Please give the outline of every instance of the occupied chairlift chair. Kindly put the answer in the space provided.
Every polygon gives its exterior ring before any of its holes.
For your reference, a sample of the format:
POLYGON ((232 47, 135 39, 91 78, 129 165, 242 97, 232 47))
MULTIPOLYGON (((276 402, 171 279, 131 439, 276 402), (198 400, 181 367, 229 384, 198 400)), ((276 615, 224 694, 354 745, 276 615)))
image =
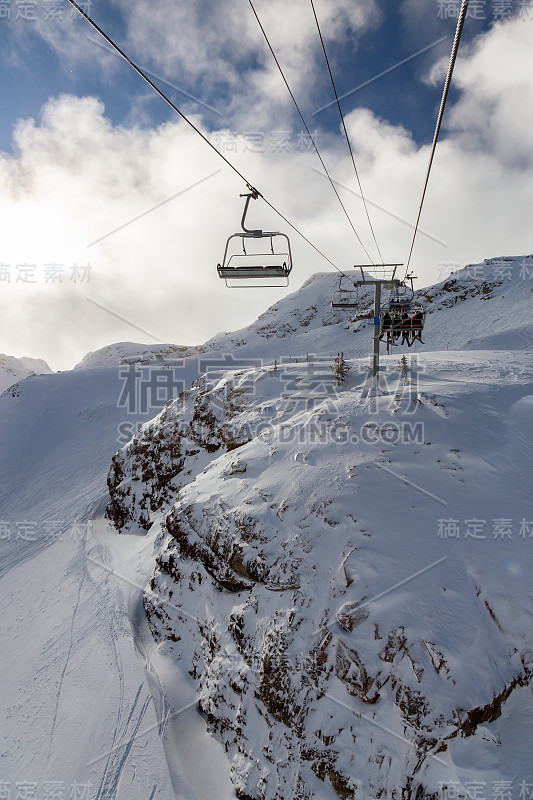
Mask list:
MULTIPOLYGON (((398 286, 391 286, 388 300, 382 304, 381 311, 382 315, 386 313, 392 314, 399 313, 410 312, 414 298, 414 290, 412 284, 412 278, 410 278, 411 283, 410 287, 403 283, 398 286)), ((386 289, 390 287, 385 285, 386 289)))
POLYGON ((405 283, 395 286, 391 285, 389 299, 381 306, 381 324, 380 339, 386 334, 387 353, 390 353, 393 345, 403 344, 404 340, 403 334, 406 329, 412 334, 411 345, 416 339, 421 341, 421 333, 424 327, 426 312, 420 302, 414 300, 413 276, 408 276, 409 286, 405 283), (402 318, 404 314, 411 314, 408 327, 402 322, 395 325, 393 321, 388 328, 383 326, 383 319, 385 314, 389 314, 392 319, 396 317, 402 318), (402 335, 402 342, 398 341, 402 335))
POLYGON ((218 276, 226 281, 226 286, 233 287, 284 287, 289 285, 288 277, 292 269, 292 257, 290 243, 287 235, 280 232, 265 231, 258 229, 253 230, 245 227, 245 220, 247 213, 250 199, 256 199, 261 195, 250 187, 251 191, 240 196, 246 198, 241 224, 243 233, 235 233, 228 238, 222 263, 217 265, 218 276), (269 252, 251 252, 247 245, 248 240, 267 240, 269 244, 269 252), (241 247, 236 251, 234 239, 241 247), (241 283, 245 280, 249 283, 241 283))

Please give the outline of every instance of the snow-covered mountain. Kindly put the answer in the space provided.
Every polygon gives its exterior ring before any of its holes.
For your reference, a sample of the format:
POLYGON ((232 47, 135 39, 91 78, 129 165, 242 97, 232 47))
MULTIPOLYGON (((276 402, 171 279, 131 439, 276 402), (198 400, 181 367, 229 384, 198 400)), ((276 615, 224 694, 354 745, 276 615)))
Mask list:
POLYGON ((365 396, 363 375, 354 376, 339 390, 328 389, 328 365, 314 364, 311 382, 306 364, 290 366, 279 378, 272 368, 230 375, 208 390, 202 384, 167 408, 115 457, 109 480, 112 501, 107 512, 120 530, 164 525, 155 572, 144 600, 153 634, 177 660, 187 663, 197 683, 200 708, 231 760, 233 781, 240 797, 437 797, 442 783, 465 787, 480 776, 479 764, 491 763, 491 780, 513 780, 517 753, 505 725, 489 727, 500 717, 504 703, 521 703, 533 673, 530 579, 527 566, 533 527, 531 493, 533 426, 533 363, 517 353, 510 370, 507 354, 428 356, 404 381, 398 371, 389 374, 389 391, 375 401, 365 396), (294 387, 289 396, 280 396, 280 378, 294 387), (518 457, 524 472, 515 474, 518 457))
POLYGON ((25 781, 37 797, 54 788, 90 798, 239 798, 243 800, 369 798, 526 798, 533 783, 528 740, 533 711, 530 683, 533 672, 533 509, 531 479, 533 467, 532 259, 516 257, 467 267, 419 294, 428 308, 423 348, 384 356, 380 395, 369 393, 370 299, 355 322, 328 305, 337 281, 333 275, 317 275, 246 329, 186 350, 119 344, 93 354, 72 372, 31 377, 0 397, 2 484, 0 522, 1 584, 4 722, 1 781, 15 794, 25 781), (351 368, 345 384, 336 385, 331 356, 342 350, 351 368))
POLYGON ((195 352, 196 348, 191 348, 168 344, 151 345, 123 342, 109 345, 97 351, 88 353, 73 369, 86 369, 104 367, 114 367, 126 364, 133 363, 150 365, 175 360, 195 352))
POLYGON ((18 358, 0 353, 0 393, 1 393, 17 382, 31 375, 40 374, 49 374, 53 371, 44 360, 24 357, 18 358))
MULTIPOLYGON (((265 311, 254 323, 236 332, 219 335, 200 346, 150 345, 126 343, 110 345, 85 357, 76 368, 111 366, 137 362, 142 364, 175 361, 195 355, 221 351, 231 353, 235 360, 248 358, 263 359, 269 363, 277 359, 303 358, 306 354, 328 356, 341 350, 353 357, 365 356, 373 348, 368 329, 372 324, 373 308, 373 292, 370 287, 359 290, 359 312, 331 308, 331 297, 339 285, 339 274, 329 272, 315 274, 298 291, 285 297, 265 311)), ((432 350, 505 349, 529 350, 533 348, 533 320, 531 312, 533 297, 533 255, 487 259, 483 264, 472 264, 451 274, 437 285, 416 291, 415 298, 427 309, 426 332, 428 345, 432 350), (485 303, 493 301, 488 309, 485 303)), ((340 283, 345 288, 353 288, 350 281, 361 277, 360 272, 353 270, 346 272, 340 283)))

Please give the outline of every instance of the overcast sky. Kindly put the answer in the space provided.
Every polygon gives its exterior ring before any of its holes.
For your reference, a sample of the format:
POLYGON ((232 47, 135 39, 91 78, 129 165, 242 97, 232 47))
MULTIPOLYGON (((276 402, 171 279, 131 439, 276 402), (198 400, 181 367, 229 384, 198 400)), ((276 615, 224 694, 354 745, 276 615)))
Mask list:
MULTIPOLYGON (((222 330, 235 330, 251 322, 277 298, 301 285, 312 273, 333 268, 295 234, 291 235, 294 263, 290 290, 227 290, 215 271, 228 236, 239 229, 244 183, 109 47, 66 0, 0 0, 0 40, 1 44, 0 199, 2 218, 0 249, 0 352, 42 358, 58 369, 71 368, 85 353, 115 341, 200 343, 222 330)), ((92 0, 83 7, 115 39, 263 195, 342 270, 368 260, 347 221, 312 149, 247 0, 92 0)), ((456 266, 494 256, 532 253, 531 215, 533 187, 533 0, 471 0, 451 95, 412 262, 418 288, 441 279, 456 266)), ((315 0, 378 244, 386 261, 406 262, 460 2, 453 0, 315 0)), ((320 150, 368 253, 378 259, 338 116, 309 0, 255 0, 254 4, 320 150)), ((259 200, 251 206, 249 223, 266 229, 291 231, 259 200)))

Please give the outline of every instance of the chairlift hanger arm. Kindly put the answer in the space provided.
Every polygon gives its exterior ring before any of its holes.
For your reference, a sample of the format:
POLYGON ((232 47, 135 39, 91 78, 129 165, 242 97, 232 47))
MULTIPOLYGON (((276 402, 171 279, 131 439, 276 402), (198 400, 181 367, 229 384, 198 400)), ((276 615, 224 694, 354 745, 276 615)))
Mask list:
POLYGON ((251 199, 257 199, 263 196, 250 186, 251 192, 249 193, 239 195, 246 198, 245 204, 241 221, 241 227, 245 234, 247 236, 255 238, 271 238, 274 236, 281 235, 279 231, 265 231, 261 229, 250 229, 246 227, 245 222, 248 211, 249 205, 251 199))
POLYGON ((336 270, 343 274, 343 271, 330 259, 281 212, 268 200, 257 192, 236 167, 221 151, 217 149, 201 131, 150 79, 102 29, 74 0, 67 0, 78 12, 104 39, 126 62, 133 70, 143 78, 146 82, 203 140, 243 181, 251 191, 262 197, 265 203, 287 224, 323 258, 336 270))
POLYGON ((325 164, 322 156, 315 141, 316 137, 312 134, 302 113, 285 75, 262 23, 252 1, 248 0, 250 6, 265 40, 287 89, 306 131, 310 141, 317 155, 340 205, 349 223, 352 230, 366 255, 373 263, 372 258, 359 235, 349 215, 345 205, 325 164))
POLYGON ((243 195, 244 194, 239 195, 246 198, 245 204, 241 221, 241 227, 244 232, 256 236, 262 236, 263 233, 262 230, 255 230, 246 228, 245 224, 245 220, 248 210, 250 199, 257 199, 257 194, 250 193, 243 195))

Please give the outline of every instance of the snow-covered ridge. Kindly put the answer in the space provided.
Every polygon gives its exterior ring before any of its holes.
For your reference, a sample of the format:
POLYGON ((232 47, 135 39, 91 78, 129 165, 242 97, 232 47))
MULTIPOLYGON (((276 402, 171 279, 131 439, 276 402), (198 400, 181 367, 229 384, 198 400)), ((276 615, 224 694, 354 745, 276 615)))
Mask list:
POLYGON ((4 391, 17 382, 26 378, 31 375, 48 374, 54 372, 44 360, 25 357, 17 358, 0 353, 0 393, 4 391))
POLYGON ((516 257, 504 257, 487 259, 481 264, 471 264, 453 273, 444 281, 417 293, 418 298, 425 304, 430 314, 427 331, 431 348, 449 346, 454 349, 490 349, 533 350, 533 255, 516 257))
POLYGON ((531 519, 529 500, 514 468, 518 449, 531 468, 532 423, 521 396, 532 392, 533 367, 528 357, 516 355, 511 369, 506 354, 426 357, 409 371, 406 382, 390 358, 386 392, 374 401, 366 393, 366 371, 354 362, 346 386, 332 385, 329 363, 314 362, 311 378, 308 363, 232 372, 210 385, 203 381, 172 403, 115 456, 109 479, 111 498, 108 514, 122 530, 164 526, 154 574, 144 601, 155 640, 189 669, 198 685, 199 703, 211 731, 224 744, 238 797, 256 800, 296 798, 436 798, 446 781, 462 790, 479 774, 466 764, 473 747, 482 763, 499 758, 494 777, 508 779, 515 755, 492 725, 533 676, 533 648, 527 596, 500 568, 502 558, 525 565, 531 549, 519 534, 520 520, 531 519), (447 518, 499 520, 510 515, 516 536, 480 540, 448 538, 442 533, 447 518))
POLYGON ((79 363, 75 365, 74 369, 89 369, 103 367, 115 367, 124 364, 133 363, 148 365, 175 360, 190 354, 196 349, 170 344, 163 344, 149 345, 126 342, 112 344, 93 352, 89 352, 79 363))
MULTIPOLYGON (((356 322, 354 312, 331 308, 331 298, 339 283, 339 274, 328 272, 314 274, 295 292, 286 296, 268 309, 253 323, 237 332, 219 334, 201 345, 147 344, 128 342, 113 343, 86 355, 73 369, 88 369, 118 366, 131 363, 146 365, 177 362, 184 358, 211 352, 231 352, 243 358, 249 356, 270 360, 294 357, 301 358, 307 354, 322 355, 335 353, 340 350, 354 357, 370 352, 368 329, 372 315, 372 292, 369 288, 360 290, 360 306, 356 322)), ((455 272, 439 283, 416 292, 416 298, 426 305, 428 315, 426 326, 428 349, 530 349, 533 345, 533 323, 531 316, 533 281, 533 255, 486 259, 482 264, 471 264, 455 272), (479 301, 495 300, 495 304, 485 307, 479 301)), ((0 391, 31 374, 40 374, 53 372, 43 360, 0 355, 0 391)), ((348 270, 341 284, 346 287, 360 276, 359 272, 348 270)))
MULTIPOLYGON (((151 345, 124 343, 111 345, 87 355, 75 368, 90 368, 131 363, 147 364, 170 361, 211 352, 230 352, 237 358, 253 357, 267 361, 304 357, 308 354, 327 356, 342 351, 353 358, 369 353, 372 345, 369 330, 373 313, 372 289, 366 288, 359 291, 360 306, 356 320, 354 311, 331 309, 331 297, 339 285, 339 274, 329 272, 315 274, 299 289, 283 298, 268 309, 252 324, 236 332, 219 335, 199 346, 151 345)), ((533 349, 533 322, 531 312, 533 281, 533 255, 487 259, 484 263, 467 265, 435 285, 416 291, 416 298, 424 304, 428 312, 425 341, 427 350, 454 349, 533 349)), ((347 271, 342 283, 345 288, 360 277, 359 271, 347 271)))
POLYGON ((533 784, 530 755, 533 565, 533 512, 530 477, 533 472, 533 372, 530 335, 532 259, 501 259, 457 272, 427 290, 426 346, 382 356, 383 395, 373 400, 367 393, 370 305, 356 322, 343 313, 332 321, 329 301, 339 282, 334 275, 318 275, 246 329, 190 350, 173 346, 111 345, 105 367, 31 376, 0 396, 0 607, 2 615, 2 788, 15 796, 19 783, 40 799, 55 785, 62 794, 123 800, 235 800, 339 800, 428 800, 520 798, 533 784), (119 363, 141 363, 140 380, 178 375, 166 407, 126 403, 124 373, 119 363), (346 385, 334 385, 331 356, 342 350, 351 367, 346 385), (115 528, 101 518, 106 502, 115 528), (398 361, 407 354, 407 376, 398 361))

